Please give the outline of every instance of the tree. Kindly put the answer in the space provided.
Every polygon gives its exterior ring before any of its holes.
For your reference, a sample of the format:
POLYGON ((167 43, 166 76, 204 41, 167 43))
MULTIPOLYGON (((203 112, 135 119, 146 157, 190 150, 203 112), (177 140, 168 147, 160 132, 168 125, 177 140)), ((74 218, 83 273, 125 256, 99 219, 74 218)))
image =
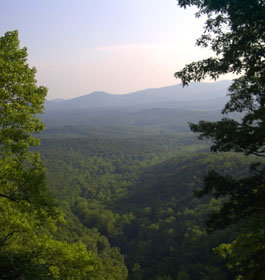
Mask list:
POLYGON ((127 270, 123 263, 122 257, 117 250, 112 250, 113 256, 100 258, 97 252, 88 251, 86 245, 80 242, 72 243, 56 240, 53 235, 56 230, 56 224, 64 222, 62 216, 56 207, 45 183, 45 171, 39 155, 32 150, 32 146, 38 145, 39 140, 33 136, 45 127, 36 115, 42 113, 44 100, 47 92, 46 87, 38 86, 35 78, 36 68, 30 68, 27 63, 27 48, 19 48, 18 31, 11 31, 0 37, 0 279, 47 279, 89 279, 93 280, 114 279, 119 279, 123 280, 127 278, 127 270))
MULTIPOLYGON (((265 19, 265 0, 178 0, 178 4, 182 7, 194 6, 198 7, 197 17, 207 15, 203 34, 197 41, 197 46, 209 47, 215 52, 216 56, 186 65, 181 71, 175 73, 175 77, 181 79, 184 87, 191 81, 200 81, 208 76, 214 80, 227 73, 237 74, 238 78, 234 79, 229 89, 230 98, 221 113, 225 115, 220 121, 214 122, 201 121, 197 124, 190 124, 191 131, 199 134, 200 139, 206 138, 212 140, 211 151, 216 152, 233 151, 255 156, 261 159, 265 157, 265 19), (227 115, 232 112, 241 114, 241 120, 237 121, 227 115)), ((210 232, 244 221, 245 225, 244 231, 232 244, 219 248, 219 252, 230 260, 229 266, 237 270, 241 276, 250 279, 264 279, 265 269, 261 262, 265 260, 265 204, 264 200, 265 194, 265 168, 262 161, 250 166, 250 174, 247 178, 236 179, 231 176, 223 176, 212 170, 205 179, 205 185, 203 190, 197 192, 197 196, 211 194, 216 198, 225 197, 221 209, 210 215, 207 222, 207 227, 210 232), (248 240, 254 240, 256 236, 260 242, 252 242, 252 247, 244 246, 248 240)))
POLYGON ((27 52, 26 48, 19 49, 18 31, 12 32, 7 32, 4 37, 0 37, 0 147, 0 194, 1 220, 4 224, 1 227, 1 247, 6 246, 10 239, 14 238, 22 232, 26 231, 26 223, 24 219, 27 215, 34 216, 41 221, 43 221, 50 216, 56 216, 52 200, 45 185, 45 173, 39 155, 29 150, 29 147, 38 144, 40 141, 32 136, 44 127, 36 115, 42 112, 44 99, 46 95, 47 89, 36 85, 35 75, 36 71, 35 68, 30 68, 26 62, 27 56, 27 52))
POLYGON ((36 71, 35 68, 31 68, 26 64, 27 52, 26 48, 19 49, 18 31, 7 32, 4 36, 0 38, 0 140, 0 162, 1 166, 0 177, 1 190, 0 195, 1 199, 5 199, 17 203, 24 202, 38 210, 40 206, 50 208, 50 201, 44 181, 44 171, 38 154, 29 151, 30 146, 38 145, 39 140, 32 136, 44 128, 44 126, 38 118, 37 114, 42 113, 44 99, 48 90, 44 87, 36 85, 35 75, 36 71))

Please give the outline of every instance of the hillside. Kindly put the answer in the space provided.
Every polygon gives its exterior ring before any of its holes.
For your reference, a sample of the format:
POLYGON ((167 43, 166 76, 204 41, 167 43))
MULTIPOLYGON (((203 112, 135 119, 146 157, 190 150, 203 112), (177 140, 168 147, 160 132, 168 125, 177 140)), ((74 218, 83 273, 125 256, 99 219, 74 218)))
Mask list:
POLYGON ((228 154, 215 155, 208 153, 209 145, 197 140, 195 136, 177 134, 179 135, 158 135, 130 137, 86 137, 50 138, 42 139, 41 145, 38 149, 47 168, 47 182, 51 192, 64 212, 68 224, 60 226, 58 238, 73 240, 81 240, 91 247, 97 241, 97 252, 110 245, 118 248, 124 256, 124 260, 129 272, 129 280, 144 280, 177 279, 184 274, 192 280, 215 279, 232 279, 226 268, 222 259, 214 254, 212 249, 222 243, 231 241, 235 234, 234 230, 228 230, 208 236, 203 228, 207 213, 218 208, 219 202, 214 199, 207 198, 200 200, 193 196, 193 191, 201 187, 203 183, 203 177, 210 169, 215 168, 224 175, 232 172, 235 176, 240 177, 247 173, 248 165, 251 160, 242 155, 228 154))

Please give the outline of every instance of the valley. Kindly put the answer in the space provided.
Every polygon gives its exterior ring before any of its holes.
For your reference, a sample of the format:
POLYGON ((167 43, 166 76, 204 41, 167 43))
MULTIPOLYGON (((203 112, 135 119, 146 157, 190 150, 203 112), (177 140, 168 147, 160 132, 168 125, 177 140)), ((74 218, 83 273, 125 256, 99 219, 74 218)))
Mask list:
MULTIPOLYGON (((47 186, 64 214, 67 223, 59 227, 57 238, 71 242, 81 240, 89 248, 102 258, 106 258, 113 262, 113 258, 120 268, 125 264, 128 270, 128 280, 169 280, 189 279, 193 280, 212 279, 231 279, 223 259, 212 251, 218 244, 231 242, 238 231, 233 228, 209 235, 205 231, 204 226, 207 215, 220 207, 220 201, 210 197, 201 199, 194 197, 193 192, 203 187, 203 179, 211 169, 216 169, 223 175, 233 173, 238 179, 248 173, 248 165, 255 159, 232 153, 209 154, 211 142, 199 141, 195 135, 189 132, 188 122, 195 122, 201 119, 215 120, 221 117, 217 110, 201 110, 190 111, 181 105, 181 109, 163 107, 163 101, 157 108, 150 104, 144 109, 133 104, 126 109, 90 108, 92 104, 88 103, 87 108, 74 107, 56 106, 63 101, 53 103, 54 108, 47 108, 43 119, 48 127, 41 135, 41 146, 35 149, 40 153, 47 170, 47 186), (116 249, 116 258, 112 255, 116 249)), ((188 108, 194 106, 190 100, 188 108)))

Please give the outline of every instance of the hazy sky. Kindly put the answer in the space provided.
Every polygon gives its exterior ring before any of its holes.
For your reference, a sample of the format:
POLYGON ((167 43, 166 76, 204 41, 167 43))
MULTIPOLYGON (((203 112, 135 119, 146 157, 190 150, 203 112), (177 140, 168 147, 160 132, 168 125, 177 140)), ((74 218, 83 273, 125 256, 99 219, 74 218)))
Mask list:
POLYGON ((195 40, 202 34, 203 20, 194 18, 195 10, 185 10, 178 7, 175 0, 23 0, 0 0, 0 16, 1 20, 0 31, 1 37, 6 31, 18 29, 21 46, 27 46, 29 55, 29 64, 37 68, 37 77, 39 84, 49 87, 48 99, 61 98, 69 98, 86 94, 95 91, 106 91, 110 93, 126 93, 147 88, 160 87, 179 83, 173 76, 176 71, 181 69, 185 64, 212 55, 208 51, 195 46, 195 40))

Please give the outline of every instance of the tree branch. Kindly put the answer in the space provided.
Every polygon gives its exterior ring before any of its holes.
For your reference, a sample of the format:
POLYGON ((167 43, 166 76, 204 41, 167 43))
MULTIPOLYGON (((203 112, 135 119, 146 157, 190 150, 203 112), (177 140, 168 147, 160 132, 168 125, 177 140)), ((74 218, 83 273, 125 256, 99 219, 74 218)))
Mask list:
POLYGON ((2 197, 10 200, 14 202, 18 203, 19 201, 12 197, 7 195, 3 194, 0 193, 0 197, 2 197))

